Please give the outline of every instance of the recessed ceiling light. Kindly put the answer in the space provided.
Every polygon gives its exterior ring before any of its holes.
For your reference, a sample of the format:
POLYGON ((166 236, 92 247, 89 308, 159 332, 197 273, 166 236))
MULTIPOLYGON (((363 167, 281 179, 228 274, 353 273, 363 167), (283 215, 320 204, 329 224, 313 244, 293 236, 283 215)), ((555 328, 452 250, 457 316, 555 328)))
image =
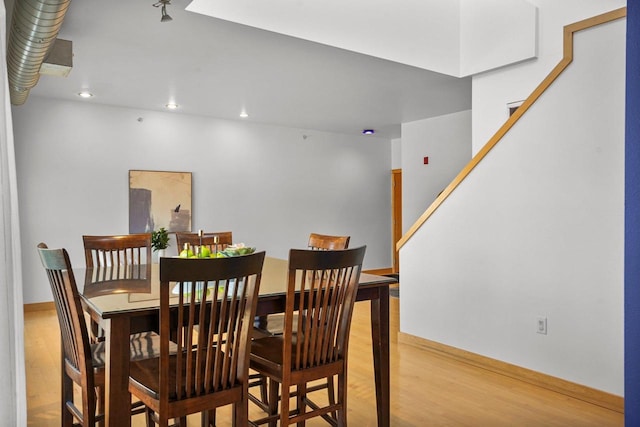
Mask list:
POLYGON ((169 103, 165 105, 166 108, 170 110, 174 110, 178 108, 178 105, 175 103, 169 103))
POLYGON ((241 118, 245 118, 249 117, 248 113, 244 110, 242 110, 239 115, 241 118))
POLYGON ((89 98, 93 97, 93 94, 91 92, 84 90, 80 92, 77 95, 82 98, 89 98))
POLYGON ((372 135, 376 132, 375 131, 374 129, 364 129, 362 132, 362 134, 367 135, 372 135))

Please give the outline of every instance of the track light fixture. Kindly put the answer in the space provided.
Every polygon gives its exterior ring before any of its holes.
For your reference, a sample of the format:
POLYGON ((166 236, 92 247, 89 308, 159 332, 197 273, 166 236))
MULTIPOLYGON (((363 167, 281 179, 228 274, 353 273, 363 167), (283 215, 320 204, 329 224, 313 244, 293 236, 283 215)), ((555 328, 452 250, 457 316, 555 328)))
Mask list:
POLYGON ((166 6, 171 4, 171 0, 160 0, 156 3, 152 5, 155 7, 161 7, 161 22, 167 22, 172 20, 171 16, 167 14, 166 10, 166 6))

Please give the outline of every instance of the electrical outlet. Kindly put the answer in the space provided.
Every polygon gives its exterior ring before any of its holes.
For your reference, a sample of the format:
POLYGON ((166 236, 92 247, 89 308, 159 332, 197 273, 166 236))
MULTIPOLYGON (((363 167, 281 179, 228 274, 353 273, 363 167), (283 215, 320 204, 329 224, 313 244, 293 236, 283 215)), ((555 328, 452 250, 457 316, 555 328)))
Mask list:
POLYGON ((537 320, 537 333, 546 335, 547 333, 547 318, 545 317, 538 317, 537 320))

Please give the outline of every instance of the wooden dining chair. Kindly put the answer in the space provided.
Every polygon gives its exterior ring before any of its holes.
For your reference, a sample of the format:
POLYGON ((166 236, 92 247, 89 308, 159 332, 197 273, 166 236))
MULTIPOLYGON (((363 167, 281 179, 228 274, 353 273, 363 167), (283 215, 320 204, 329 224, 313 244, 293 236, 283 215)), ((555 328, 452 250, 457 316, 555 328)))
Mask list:
MULTIPOLYGON (((52 292, 61 334, 62 362, 62 391, 61 408, 62 426, 71 426, 75 417, 84 427, 91 426, 103 421, 105 373, 105 347, 103 342, 97 343, 90 342, 76 283, 69 257, 66 249, 49 249, 45 243, 39 243, 38 248, 39 255, 48 277, 52 292), (77 406, 74 400, 74 382, 80 389, 82 403, 77 406)), ((150 333, 132 334, 130 341, 130 350, 132 361, 156 356, 159 352, 159 342, 156 335, 150 333)), ((141 402, 133 406, 132 414, 144 411, 141 402)))
MULTIPOLYGON (((350 236, 342 236, 326 235, 315 233, 310 233, 307 247, 312 250, 343 250, 348 248, 350 236)), ((257 317, 254 323, 254 336, 259 338, 266 336, 279 335, 283 333, 284 319, 284 315, 280 313, 257 317)), ((258 374, 252 374, 250 385, 253 387, 260 387, 260 399, 252 397, 253 402, 264 408, 268 407, 268 399, 266 389, 267 378, 258 374)), ((335 395, 333 377, 328 377, 326 381, 315 385, 311 391, 316 391, 324 388, 328 388, 328 398, 330 403, 334 403, 333 399, 335 395)), ((294 316, 294 323, 298 321, 294 316)))
POLYGON ((151 264, 152 260, 152 256, 151 233, 139 233, 141 234, 118 235, 84 235, 83 239, 85 254, 86 267, 103 266, 122 266, 142 264, 151 264))
MULTIPOLYGON (((141 234, 118 235, 83 235, 83 239, 86 268, 99 267, 113 267, 126 269, 135 266, 146 264, 150 267, 152 260, 152 256, 151 233, 139 233, 141 234)), ((93 342, 104 340, 104 332, 98 325, 98 319, 89 319, 90 327, 90 337, 93 342)))
POLYGON ((267 423, 274 427, 279 419, 281 427, 314 417, 321 416, 332 425, 346 426, 347 353, 350 324, 366 246, 359 248, 335 251, 300 250, 292 249, 289 255, 289 273, 283 334, 253 340, 251 348, 250 365, 252 369, 269 378, 268 416, 251 422, 258 425, 267 423), (333 403, 320 407, 309 398, 307 386, 311 382, 329 377, 338 376, 337 393, 333 403), (295 394, 297 407, 290 411, 290 399, 295 394))
POLYGON ((215 250, 222 251, 228 246, 232 244, 232 231, 226 231, 224 232, 211 232, 203 233, 201 241, 199 233, 187 232, 176 232, 176 239, 178 254, 184 247, 185 243, 188 243, 190 247, 203 245, 208 247, 211 252, 214 252, 215 250))
POLYGON ((315 233, 311 233, 309 237, 308 246, 310 249, 319 250, 340 250, 347 249, 350 241, 350 236, 340 236, 324 235, 315 233))
POLYGON ((234 405, 233 417, 235 426, 246 426, 248 422, 248 379, 249 357, 252 321, 255 314, 265 252, 236 257, 200 259, 162 258, 160 262, 160 324, 161 350, 159 358, 131 363, 129 391, 142 401, 154 414, 153 418, 161 427, 166 427, 169 418, 180 417, 193 413, 202 412, 202 425, 213 425, 215 408, 230 404, 234 405), (173 355, 169 350, 172 336, 177 345, 177 351, 173 355))

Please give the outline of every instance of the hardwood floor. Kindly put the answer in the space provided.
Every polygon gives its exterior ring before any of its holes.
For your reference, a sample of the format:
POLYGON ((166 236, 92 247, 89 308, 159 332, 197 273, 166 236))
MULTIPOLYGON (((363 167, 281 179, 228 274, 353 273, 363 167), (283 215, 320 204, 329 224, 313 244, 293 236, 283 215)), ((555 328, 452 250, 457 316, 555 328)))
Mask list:
MULTIPOLYGON (((398 299, 392 297, 391 302, 391 396, 392 414, 391 425, 395 427, 424 426, 572 426, 589 427, 624 426, 624 418, 622 414, 472 366, 405 344, 398 344, 395 335, 398 330, 398 299)), ((54 310, 25 312, 25 342, 28 407, 28 426, 60 426, 60 369, 57 319, 54 310)), ((357 303, 351 333, 349 362, 348 418, 350 425, 358 427, 376 426, 376 420, 368 302, 357 303)), ((223 408, 218 411, 218 427, 231 426, 229 408, 223 408)), ((132 426, 144 426, 144 420, 141 415, 133 418, 132 426)), ((260 416, 255 406, 251 406, 250 419, 260 416)), ((327 425, 322 421, 307 421, 308 426, 327 425)), ((195 425, 199 425, 199 418, 193 416, 188 419, 195 425)))

